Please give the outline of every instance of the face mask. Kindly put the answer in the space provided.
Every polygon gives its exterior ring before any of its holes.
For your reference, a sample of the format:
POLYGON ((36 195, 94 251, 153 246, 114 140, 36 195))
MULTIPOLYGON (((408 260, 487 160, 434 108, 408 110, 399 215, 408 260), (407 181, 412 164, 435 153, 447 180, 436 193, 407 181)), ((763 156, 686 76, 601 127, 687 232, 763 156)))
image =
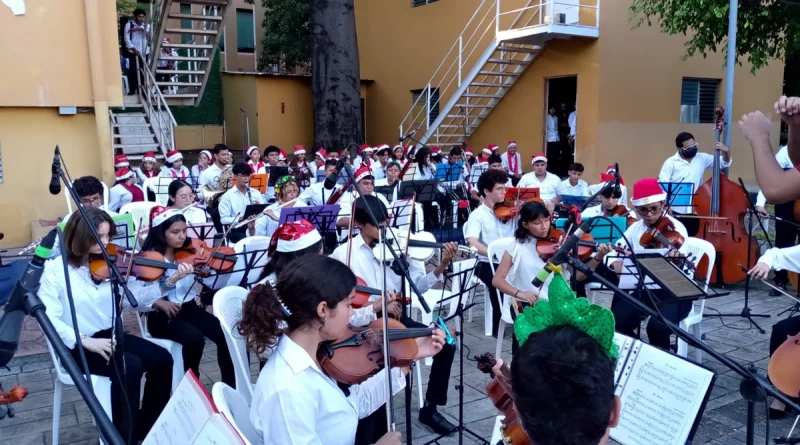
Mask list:
POLYGON ((691 159, 691 158, 695 157, 698 151, 698 146, 699 145, 695 144, 684 149, 684 148, 681 149, 682 155, 687 158, 691 159))

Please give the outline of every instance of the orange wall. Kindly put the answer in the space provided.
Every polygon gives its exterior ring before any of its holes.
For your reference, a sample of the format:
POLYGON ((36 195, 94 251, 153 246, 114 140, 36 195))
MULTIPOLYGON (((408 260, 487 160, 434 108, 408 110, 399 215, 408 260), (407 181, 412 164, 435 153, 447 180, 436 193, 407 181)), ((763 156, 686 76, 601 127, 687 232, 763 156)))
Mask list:
POLYGON ((314 141, 313 108, 310 77, 277 77, 261 76, 256 78, 258 113, 258 145, 263 148, 269 145, 274 145, 291 152, 290 148, 298 144, 311 147, 314 141))
MULTIPOLYGON (((8 7, 0 6, 0 63, 0 106, 43 107, 66 106, 93 106, 92 91, 84 0, 26 0, 26 14, 14 16, 8 7)), ((101 57, 103 62, 106 97, 112 107, 122 105, 121 73, 117 37, 117 24, 115 4, 111 1, 98 1, 97 6, 100 15, 97 19, 103 36, 101 57)))
POLYGON ((243 152, 244 148, 242 141, 243 127, 242 118, 239 108, 246 110, 246 115, 249 119, 250 144, 258 145, 258 130, 256 77, 252 75, 241 75, 222 73, 223 102, 226 143, 230 149, 236 152, 243 152))

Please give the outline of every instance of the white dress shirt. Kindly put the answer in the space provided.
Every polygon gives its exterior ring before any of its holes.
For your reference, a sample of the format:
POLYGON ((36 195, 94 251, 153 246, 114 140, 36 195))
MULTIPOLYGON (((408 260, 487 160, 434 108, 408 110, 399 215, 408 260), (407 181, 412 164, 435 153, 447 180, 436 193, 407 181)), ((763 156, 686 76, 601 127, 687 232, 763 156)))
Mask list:
POLYGON ((215 162, 202 172, 199 178, 199 183, 198 188, 202 189, 206 184, 213 190, 218 190, 218 179, 223 169, 219 167, 215 162))
POLYGON ((559 142, 560 140, 558 129, 558 116, 552 116, 548 114, 546 117, 546 138, 548 143, 553 142, 559 142))
POLYGON ((201 208, 195 207, 190 207, 182 210, 182 214, 183 214, 188 224, 203 224, 209 221, 205 210, 201 208))
POLYGON ((141 25, 136 24, 135 21, 128 21, 124 27, 124 40, 127 49, 135 48, 140 52, 142 56, 147 56, 149 49, 147 46, 147 35, 150 31, 150 23, 144 23, 141 25))
POLYGON ((109 207, 113 212, 118 212, 122 206, 133 201, 133 196, 131 192, 126 189, 123 185, 118 183, 112 187, 109 191, 109 207))
MULTIPOLYGON (((398 198, 398 192, 400 189, 400 185, 402 181, 398 179, 395 183, 393 188, 391 197, 387 197, 387 201, 392 202, 396 201, 398 198)), ((374 187, 385 186, 389 186, 387 177, 380 179, 376 179, 374 183, 374 187)))
POLYGON ((512 170, 508 152, 501 155, 501 163, 503 168, 504 168, 511 174, 521 175, 522 171, 521 156, 519 152, 515 153, 516 154, 512 158, 516 158, 515 166, 516 168, 513 172, 512 170))
POLYGON ((414 181, 423 180, 435 180, 435 167, 426 166, 420 169, 418 165, 414 172, 413 179, 414 181))
POLYGON ((570 131, 569 135, 573 137, 574 138, 576 134, 576 124, 577 116, 576 111, 574 111, 569 114, 568 118, 568 122, 570 130, 570 131))
POLYGON ((765 264, 776 271, 786 270, 792 272, 800 273, 800 245, 795 245, 795 246, 784 248, 769 248, 757 261, 765 264))
POLYGON ((202 173, 199 168, 199 165, 195 165, 191 167, 191 174, 189 179, 189 183, 196 189, 200 188, 199 187, 199 179, 202 173))
POLYGON ((375 180, 383 179, 386 178, 386 167, 379 162, 373 162, 371 168, 372 174, 375 180))
MULTIPOLYGON (((788 150, 787 146, 782 146, 775 156, 776 160, 782 169, 786 170, 788 169, 792 169, 794 166, 788 154, 788 150)), ((759 191, 755 206, 765 206, 767 202, 766 198, 762 191, 759 191)))
MULTIPOLYGON (((250 408, 250 419, 256 431, 262 435, 264 445, 354 445, 358 419, 365 418, 384 405, 387 399, 386 390, 388 373, 385 368, 361 384, 348 387, 350 395, 346 397, 335 381, 322 372, 305 350, 284 334, 280 339, 276 351, 267 362, 254 387, 253 398, 250 408)), ((405 388, 405 378, 401 369, 391 368, 392 387, 395 393, 405 388)))
POLYGON ((190 171, 186 166, 182 166, 178 171, 174 169, 165 167, 161 169, 158 176, 167 178, 178 179, 188 181, 190 176, 190 171))
MULTIPOLYGON (((603 213, 602 206, 602 202, 601 204, 590 207, 581 212, 581 217, 584 219, 589 219, 600 216, 607 216, 603 213)), ((635 211, 630 211, 627 217, 631 217, 635 219, 638 219, 635 211)))
MULTIPOLYGON (((693 184, 693 188, 692 193, 696 192, 702 183, 705 170, 713 166, 714 158, 713 154, 705 153, 697 153, 695 157, 688 161, 681 158, 677 151, 673 156, 667 158, 662 167, 658 177, 659 182, 670 183, 689 183, 693 184)), ((672 206, 673 211, 680 213, 692 213, 692 208, 688 206, 672 206)), ((726 162, 720 154, 720 168, 726 168, 730 167, 732 160, 726 162)))
MULTIPOLYGON (((264 216, 258 219, 255 224, 256 236, 262 236, 271 237, 279 225, 281 212, 284 208, 276 208, 281 204, 277 202, 266 207, 271 210, 278 219, 277 221, 272 219, 270 216, 264 216)), ((306 203, 299 199, 293 204, 293 207, 306 207, 306 203)), ((290 206, 285 208, 291 208, 290 206)))
POLYGON ((158 174, 152 174, 148 177, 147 175, 141 167, 137 168, 136 167, 133 171, 137 178, 137 184, 142 185, 146 179, 148 179, 152 177, 158 177, 158 174))
POLYGON ((571 184, 569 178, 561 181, 557 189, 557 195, 584 196, 588 183, 582 179, 579 179, 577 185, 573 186, 571 184))
MULTIPOLYGON (((354 200, 357 199, 358 192, 354 191, 343 193, 337 204, 341 205, 340 206, 340 210, 337 219, 337 221, 342 218, 346 217, 350 217, 354 200)), ((391 207, 385 197, 381 194, 377 194, 373 192, 371 196, 375 196, 386 206, 387 212, 391 212, 391 207)))
POLYGON ((547 171, 545 178, 540 181, 536 176, 535 172, 529 172, 522 176, 517 186, 520 188, 530 188, 534 187, 539 188, 540 196, 541 199, 546 202, 551 202, 557 197, 557 190, 561 183, 560 177, 547 171))
MULTIPOLYGON (((483 244, 487 246, 493 241, 506 237, 512 237, 517 226, 518 216, 509 221, 504 222, 500 220, 495 216, 494 211, 483 203, 470 214, 469 218, 464 227, 464 234, 466 239, 471 238, 476 238, 483 244)), ((479 256, 478 261, 484 262, 488 262, 488 257, 484 256, 479 256)))
MULTIPOLYGON (((516 240, 507 247, 506 252, 512 257, 512 263, 506 278, 507 282, 517 289, 524 291, 532 291, 537 290, 533 285, 533 281, 539 271, 544 268, 546 263, 539 255, 536 249, 537 240, 529 237, 522 243, 516 240)), ((549 285, 552 280, 553 274, 550 274, 539 290, 539 299, 547 300, 549 285)), ((563 275, 566 280, 569 280, 569 272, 564 268, 563 275)))
MULTIPOLYGON (((584 196, 588 197, 592 196, 605 186, 605 182, 601 183, 593 184, 587 187, 584 193, 584 196)), ((631 207, 628 205, 627 194, 627 189, 625 185, 620 184, 621 196, 618 204, 624 205, 627 209, 631 207)))
POLYGON ((238 188, 235 186, 223 194, 219 202, 219 211, 222 224, 232 224, 238 215, 240 217, 244 216, 245 212, 247 206, 252 204, 254 200, 257 204, 264 204, 264 199, 262 194, 257 190, 252 189, 248 187, 245 193, 240 192, 238 188))
POLYGON ((305 202, 309 206, 316 206, 325 205, 335 190, 339 190, 343 186, 340 184, 336 184, 332 190, 328 190, 324 188, 324 181, 314 183, 301 192, 300 196, 300 200, 305 202))
MULTIPOLYGON (((98 332, 112 327, 114 302, 110 281, 106 280, 96 285, 92 279, 88 266, 78 267, 68 266, 70 283, 77 319, 78 329, 81 335, 91 336, 98 332)), ((76 346, 76 338, 67 293, 63 262, 61 258, 46 261, 38 295, 46 308, 46 312, 57 332, 67 347, 71 349, 76 346)), ((159 295, 143 295, 136 297, 140 307, 148 307, 159 295)), ((123 295, 121 299, 124 308, 128 308, 127 298, 123 295)), ((129 287, 137 280, 133 277, 128 280, 129 287)))
MULTIPOLYGON (((172 303, 179 304, 194 300, 201 289, 200 282, 195 282, 195 275, 189 275, 175 282, 175 286, 165 292, 161 290, 161 288, 158 282, 147 282, 136 280, 129 284, 129 288, 136 299, 141 302, 144 301, 150 303, 139 305, 140 311, 152 310, 152 303, 161 298, 165 298, 172 303)), ((217 277, 212 274, 212 276, 200 280, 212 285, 217 277)), ((165 277, 170 277, 178 272, 176 269, 167 269, 165 272, 165 277)), ((164 262, 173 263, 165 259, 164 262)))

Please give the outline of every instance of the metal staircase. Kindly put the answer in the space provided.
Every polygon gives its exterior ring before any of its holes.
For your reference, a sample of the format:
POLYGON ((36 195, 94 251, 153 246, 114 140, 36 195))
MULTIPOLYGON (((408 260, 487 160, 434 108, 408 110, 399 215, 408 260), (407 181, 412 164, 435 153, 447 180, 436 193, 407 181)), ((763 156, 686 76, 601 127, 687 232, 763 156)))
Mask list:
POLYGON ((208 79, 215 53, 222 35, 224 16, 229 0, 162 0, 156 4, 157 15, 154 19, 157 27, 151 53, 156 55, 151 62, 151 69, 158 79, 157 86, 165 87, 164 96, 168 105, 199 105, 208 79), (163 37, 170 37, 170 43, 163 43, 163 37), (188 12, 182 12, 181 6, 190 8, 188 12), (170 66, 160 67, 166 63, 170 66), (162 55, 162 48, 166 51, 162 55))
POLYGON ((599 0, 483 0, 425 87, 418 96, 399 126, 400 136, 410 134, 415 140, 447 147, 463 143, 479 126, 541 52, 548 41, 576 37, 599 38, 599 0))

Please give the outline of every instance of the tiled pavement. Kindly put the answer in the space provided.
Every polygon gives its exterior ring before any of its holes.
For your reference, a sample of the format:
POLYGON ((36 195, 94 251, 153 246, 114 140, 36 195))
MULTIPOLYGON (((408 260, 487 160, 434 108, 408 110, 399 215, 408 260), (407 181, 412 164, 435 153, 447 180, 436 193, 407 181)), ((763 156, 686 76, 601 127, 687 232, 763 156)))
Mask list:
MULTIPOLYGON (((0 383, 6 391, 16 384, 23 384, 31 393, 23 402, 13 405, 17 416, 0 420, 0 443, 12 443, 16 445, 51 443, 53 388, 52 362, 48 353, 13 358, 9 370, 0 369, 0 383)), ((738 318, 725 318, 724 323, 717 317, 706 318, 701 324, 708 344, 744 364, 752 363, 765 375, 768 361, 768 342, 771 325, 780 320, 776 315, 793 304, 786 297, 769 297, 761 284, 750 296, 750 306, 753 312, 772 314, 771 318, 756 320, 767 332, 761 335, 756 329, 748 329, 749 323, 738 318)), ((739 378, 720 364, 704 355, 704 364, 718 372, 716 383, 694 440, 694 444, 744 444, 745 436, 746 405, 738 393, 739 378)), ((487 376, 479 372, 471 361, 464 361, 464 421, 469 428, 488 440, 491 436, 496 410, 484 394, 487 376)), ((60 444, 83 444, 96 443, 97 434, 87 407, 73 386, 64 391, 61 415, 60 444)), ((483 336, 483 308, 479 305, 474 308, 473 321, 466 324, 464 357, 495 350, 495 340, 483 336)), ((745 296, 739 287, 731 295, 708 301, 706 313, 740 313, 745 296)), ((211 384, 220 378, 213 344, 208 344, 201 367, 201 382, 210 390, 211 384)), ((458 415, 458 392, 455 388, 458 374, 458 355, 453 370, 445 415, 455 422, 458 415)), ((430 430, 420 425, 416 418, 418 400, 414 390, 412 409, 413 443, 422 444, 435 437, 430 430)), ((756 407, 756 443, 764 443, 765 431, 765 406, 761 404, 756 407)), ((769 424, 771 437, 786 435, 793 420, 788 418, 769 424)), ((405 432, 404 400, 401 393, 396 399, 398 429, 405 432)), ((510 354, 509 330, 504 343, 504 357, 508 358, 510 354)), ((459 443, 455 435, 438 442, 442 444, 459 443)), ((423 381, 427 381, 429 367, 422 365, 423 381)), ((607 305, 610 299, 601 295, 597 301, 607 305)), ((463 443, 472 444, 477 442, 466 435, 463 443)), ((257 377, 257 364, 252 369, 253 378, 257 377)), ((690 349, 690 358, 695 353, 690 349)))

